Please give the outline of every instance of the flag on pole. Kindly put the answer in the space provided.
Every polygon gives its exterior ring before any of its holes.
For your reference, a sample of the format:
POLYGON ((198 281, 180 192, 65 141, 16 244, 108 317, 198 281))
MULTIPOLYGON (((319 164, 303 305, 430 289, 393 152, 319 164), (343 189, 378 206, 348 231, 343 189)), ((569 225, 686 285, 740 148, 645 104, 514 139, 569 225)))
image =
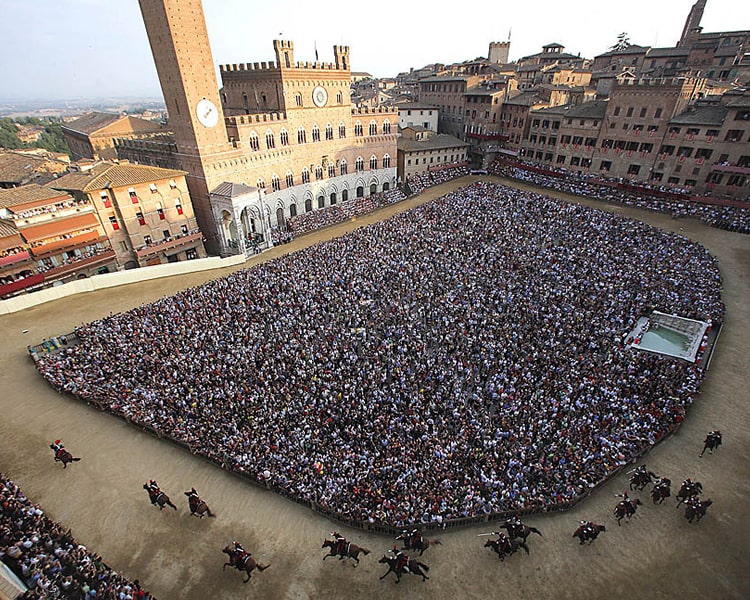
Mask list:
POLYGON ((318 55, 317 44, 315 41, 315 59, 317 63, 319 59, 318 55))

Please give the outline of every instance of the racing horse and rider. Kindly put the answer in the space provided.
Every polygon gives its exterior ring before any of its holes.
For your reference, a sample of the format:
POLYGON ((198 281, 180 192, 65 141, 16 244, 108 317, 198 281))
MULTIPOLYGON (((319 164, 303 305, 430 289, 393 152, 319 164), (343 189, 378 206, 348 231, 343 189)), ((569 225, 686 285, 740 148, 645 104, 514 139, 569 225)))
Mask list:
POLYGON ((702 457, 706 450, 709 450, 712 455, 714 449, 718 448, 722 443, 722 433, 718 430, 713 430, 708 433, 704 441, 704 446, 702 451, 698 457, 702 457))
POLYGON ((634 489, 640 491, 647 485, 654 482, 654 480, 659 478, 654 472, 646 469, 646 465, 639 465, 633 472, 630 479, 629 488, 631 492, 634 489))
POLYGON ((164 506, 171 506, 176 512, 177 508, 170 500, 166 493, 161 490, 158 484, 155 480, 151 479, 148 483, 143 485, 143 488, 148 492, 151 503, 159 506, 160 510, 163 510, 164 506))
POLYGON ((394 546, 392 552, 394 556, 392 557, 385 555, 378 561, 381 564, 388 564, 388 569, 384 575, 379 578, 382 580, 391 572, 395 573, 396 577, 396 583, 399 583, 401 576, 405 573, 410 573, 422 577, 423 582, 430 578, 425 573, 430 570, 427 565, 410 557, 394 546))
POLYGON ((522 522, 518 513, 517 512, 514 516, 506 520, 503 525, 511 539, 521 539, 525 544, 528 537, 532 532, 542 536, 542 533, 534 527, 526 525, 522 522))
POLYGON ((676 509, 684 502, 688 502, 693 497, 702 493, 702 485, 699 481, 694 481, 690 478, 683 481, 679 490, 676 496, 677 500, 676 509))
POLYGON ((443 543, 438 539, 434 539, 430 540, 424 537, 419 528, 414 528, 410 530, 405 530, 394 539, 403 542, 403 550, 419 550, 419 556, 422 556, 425 550, 432 545, 440 545, 443 543))
POLYGON ((230 566, 235 568, 240 572, 244 571, 247 575, 247 579, 243 580, 245 584, 251 579, 251 572, 257 568, 260 573, 271 565, 263 565, 255 561, 252 557, 250 553, 245 550, 239 542, 233 541, 231 545, 228 545, 221 551, 229 556, 229 562, 224 564, 222 570, 225 570, 226 566, 230 566))
POLYGON ((323 560, 332 556, 339 556, 340 561, 346 558, 352 558, 356 562, 355 567, 359 562, 359 554, 369 555, 370 550, 366 548, 358 546, 350 542, 342 535, 335 531, 331 533, 334 537, 333 541, 325 538, 321 548, 330 548, 329 553, 323 557, 323 560))
POLYGON ((481 535, 496 535, 499 537, 495 540, 490 539, 485 542, 484 547, 491 549, 498 554, 498 558, 502 561, 507 557, 517 552, 522 547, 528 555, 530 553, 528 547, 522 539, 516 539, 508 536, 502 532, 492 532, 488 534, 478 534, 481 535))
POLYGON ((666 477, 661 477, 655 484, 651 491, 651 497, 654 504, 661 504, 666 498, 671 496, 671 480, 666 477))
POLYGON ((58 439, 48 446, 54 451, 54 458, 55 462, 62 462, 63 468, 67 468, 67 464, 82 460, 78 457, 73 457, 71 453, 66 449, 60 439, 58 439))
POLYGON ((578 537, 582 546, 587 540, 590 544, 598 537, 599 533, 607 531, 604 525, 600 525, 592 521, 580 521, 580 525, 573 534, 573 537, 578 537))
POLYGON ((614 514, 617 520, 618 527, 621 525, 621 520, 627 516, 628 520, 636 513, 637 506, 642 504, 639 498, 630 499, 626 490, 623 494, 615 495, 624 498, 616 506, 614 510, 614 514))
POLYGON ((211 511, 206 502, 201 499, 193 486, 190 490, 183 493, 187 496, 191 515, 197 516, 201 518, 205 515, 209 517, 215 517, 216 515, 211 511))

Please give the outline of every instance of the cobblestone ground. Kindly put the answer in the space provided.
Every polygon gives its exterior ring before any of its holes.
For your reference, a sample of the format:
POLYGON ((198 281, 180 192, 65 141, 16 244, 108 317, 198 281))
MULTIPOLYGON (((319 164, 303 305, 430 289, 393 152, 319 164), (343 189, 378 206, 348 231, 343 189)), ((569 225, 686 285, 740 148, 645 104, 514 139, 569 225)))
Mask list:
MULTIPOLYGON (((108 563, 131 578, 137 578, 161 600, 173 598, 408 598, 451 599, 512 597, 521 599, 572 598, 694 598, 717 599, 750 597, 750 570, 746 567, 750 545, 750 440, 748 433, 750 390, 750 237, 713 229, 691 220, 674 220, 663 215, 585 202, 634 217, 668 230, 677 230, 708 247, 721 261, 727 318, 703 392, 679 432, 644 457, 650 469, 679 483, 688 476, 703 482, 705 497, 713 498, 714 504, 700 524, 688 524, 670 500, 661 506, 653 506, 645 493, 638 494, 645 502, 631 522, 618 527, 612 516, 616 494, 628 488, 626 474, 615 478, 572 511, 527 520, 545 535, 529 538, 530 555, 514 555, 502 563, 483 546, 482 527, 442 533, 442 545, 429 549, 422 558, 431 566, 427 583, 409 575, 396 587, 393 576, 380 582, 384 569, 377 561, 394 542, 386 537, 342 529, 351 540, 372 550, 355 569, 350 562, 322 561, 321 541, 335 524, 298 505, 252 485, 112 417, 56 393, 39 377, 26 353, 26 345, 68 331, 83 322, 132 307, 227 273, 217 272, 180 276, 72 297, 0 318, 0 390, 0 467, 54 518, 71 527, 78 540, 103 555, 108 563), (272 566, 246 584, 235 570, 222 571, 222 547, 236 538, 260 561, 272 566), (141 484, 155 477, 180 509, 161 512, 151 506, 141 484), (195 486, 219 516, 201 520, 189 516, 183 491, 195 486), (592 546, 580 546, 571 536, 581 518, 606 523, 607 529, 592 546), (53 462, 48 443, 61 437, 69 449, 84 459, 64 470, 53 462), (721 429, 725 443, 715 454, 698 458, 705 432, 715 428, 721 429)), ((427 200, 474 180, 469 176, 394 207, 295 241, 261 255, 263 260, 333 236, 427 200)))

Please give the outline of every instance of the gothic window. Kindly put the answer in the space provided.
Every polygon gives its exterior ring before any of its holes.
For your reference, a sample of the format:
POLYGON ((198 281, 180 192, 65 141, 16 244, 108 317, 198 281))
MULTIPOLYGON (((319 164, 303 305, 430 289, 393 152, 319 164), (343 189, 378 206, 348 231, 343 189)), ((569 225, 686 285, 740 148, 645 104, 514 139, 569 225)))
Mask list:
POLYGON ((266 144, 268 149, 272 149, 275 148, 275 141, 273 132, 269 130, 266 134, 266 144))
POLYGON ((302 144, 306 143, 306 132, 304 128, 305 127, 300 126, 298 130, 298 144, 302 144))
POLYGON ((333 128, 332 126, 329 122, 326 126, 325 131, 325 139, 328 140, 333 140, 333 128))
POLYGON ((329 163, 328 166, 328 177, 335 177, 335 166, 331 163, 329 163))
POLYGON ((355 123, 354 130, 355 137, 359 137, 363 136, 363 126, 361 122, 357 121, 357 123, 355 123))
POLYGON ((293 175, 291 171, 287 171, 286 174, 285 179, 286 187, 291 187, 295 184, 294 183, 293 175))
POLYGON ((300 93, 296 93, 298 94, 295 94, 295 103, 297 107, 301 107, 302 105, 302 96, 300 93))
POLYGON ((320 180, 323 179, 323 169, 320 165, 315 168, 315 174, 316 180, 320 180))
POLYGON ((259 139, 257 133, 253 131, 253 132, 250 133, 249 138, 249 144, 251 149, 255 151, 259 151, 259 139))
POLYGON ((338 92, 337 95, 336 100, 337 104, 341 105, 343 102, 343 97, 341 92, 338 92))
POLYGON ((376 156, 372 155, 370 159, 370 170, 377 170, 378 166, 378 160, 376 156))
POLYGON ((345 125, 342 121, 339 125, 339 138, 346 138, 346 127, 345 125))
POLYGON ((302 183, 310 183, 310 172, 309 170, 306 166, 302 171, 301 173, 302 183))
POLYGON ((272 180, 272 190, 275 191, 279 191, 280 189, 280 181, 277 175, 273 173, 272 180))
POLYGON ((391 132, 391 125, 389 121, 385 120, 383 124, 383 129, 382 127, 383 134, 390 134, 391 132))
POLYGON ((312 134, 312 138, 313 142, 319 142, 320 140, 320 130, 317 124, 313 124, 312 134))
POLYGON ((364 161, 363 159, 360 155, 356 160, 355 164, 357 173, 358 172, 362 172, 364 169, 364 161))
POLYGON ((263 178, 258 178, 256 182, 256 187, 260 189, 265 189, 266 186, 263 178))
POLYGON ((289 145, 289 138, 287 130, 283 127, 280 133, 280 141, 282 146, 286 146, 289 145))
POLYGON ((390 168, 391 164, 391 157, 387 154, 385 154, 383 158, 382 165, 383 163, 383 168, 390 168))
POLYGON ((340 174, 343 175, 347 174, 347 164, 345 159, 342 159, 340 165, 340 174))
POLYGON ((374 120, 370 122, 368 132, 369 136, 373 136, 377 135, 377 124, 374 120))

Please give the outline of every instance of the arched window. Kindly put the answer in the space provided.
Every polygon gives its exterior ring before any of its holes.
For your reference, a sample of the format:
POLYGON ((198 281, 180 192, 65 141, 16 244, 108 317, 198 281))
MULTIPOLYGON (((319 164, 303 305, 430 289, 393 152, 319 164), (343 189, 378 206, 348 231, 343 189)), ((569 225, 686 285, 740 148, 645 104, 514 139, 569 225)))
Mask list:
POLYGON ((292 187, 294 184, 294 180, 293 175, 291 171, 287 171, 286 174, 285 179, 286 187, 292 187))
POLYGON ((242 96, 244 109, 247 111, 249 110, 249 103, 248 96, 246 92, 243 92, 242 96))
POLYGON ((342 159, 340 165, 340 174, 343 175, 347 174, 347 164, 345 159, 342 159))
POLYGON ((355 137, 359 137, 363 136, 363 126, 361 122, 357 121, 355 124, 354 129, 354 133, 355 137))
POLYGON ((313 124, 312 135, 312 141, 315 142, 319 142, 320 140, 320 130, 317 124, 313 124))
POLYGON ((297 209, 296 204, 291 204, 289 208, 290 208, 290 217, 292 217, 297 216, 297 209))
POLYGON ((306 167, 302 169, 301 175, 302 183, 310 183, 310 173, 309 169, 306 167))
POLYGON ((370 170, 376 170, 378 167, 378 160, 376 156, 372 155, 370 159, 370 170))
POLYGON ((329 163, 328 166, 328 177, 335 177, 335 167, 333 163, 329 163))
POLYGON ((313 209, 312 202, 312 198, 307 198, 305 201, 305 211, 307 212, 311 212, 313 209))
POLYGON ((368 134, 371 136, 373 136, 377 135, 377 124, 374 120, 370 122, 368 134))
POLYGON ((343 102, 343 97, 341 92, 338 92, 337 95, 336 100, 337 104, 341 105, 343 102))
POLYGON ((382 127, 383 134, 390 134, 391 132, 391 125, 388 119, 383 122, 383 129, 382 127))
POLYGON ((302 96, 300 93, 296 93, 295 96, 295 103, 297 107, 301 107, 302 105, 302 96))
POLYGON ((387 154, 385 154, 382 162, 383 168, 390 168, 391 164, 391 157, 387 154))
POLYGON ((282 146, 288 146, 289 144, 289 138, 287 130, 283 127, 280 133, 280 141, 282 146))
POLYGON ((345 125, 342 121, 339 125, 339 138, 346 138, 346 127, 345 125))
POLYGON ((256 187, 260 189, 265 189, 266 185, 264 180, 261 176, 261 178, 258 178, 256 182, 256 187))
POLYGON ((362 172, 364 169, 364 161, 362 157, 358 156, 355 163, 355 167, 357 172, 362 172))
POLYGON ((342 189, 342 201, 345 202, 348 200, 348 190, 344 189, 343 191, 342 189))
POLYGON ((255 151, 259 151, 259 139, 257 133, 254 131, 252 131, 249 136, 249 144, 251 149, 255 151))
POLYGON ((275 148, 275 141, 273 132, 269 129, 266 133, 266 144, 268 149, 272 149, 275 148))
POLYGON ((280 189, 280 181, 277 175, 273 173, 272 178, 272 190, 275 191, 279 191, 280 189))
POLYGON ((330 205, 335 205, 337 202, 337 197, 335 192, 332 192, 330 195, 329 200, 330 198, 330 205))
POLYGON ((306 143, 306 132, 303 126, 300 126, 298 130, 298 144, 302 144, 306 143))
POLYGON ((323 179, 323 169, 320 165, 315 168, 315 174, 316 180, 320 180, 323 179))
POLYGON ((325 199, 323 195, 320 195, 318 198, 318 207, 319 209, 323 209, 325 206, 325 199))
POLYGON ((329 122, 326 126, 325 131, 325 139, 328 140, 333 140, 333 128, 332 126, 329 122))

